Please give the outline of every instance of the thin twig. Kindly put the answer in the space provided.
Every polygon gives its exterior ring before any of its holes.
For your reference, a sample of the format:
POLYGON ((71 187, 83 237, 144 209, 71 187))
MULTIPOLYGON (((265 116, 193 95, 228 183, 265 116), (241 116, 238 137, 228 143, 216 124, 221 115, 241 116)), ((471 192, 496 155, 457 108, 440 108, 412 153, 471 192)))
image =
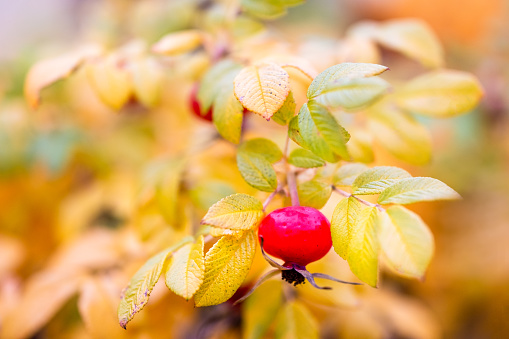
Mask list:
POLYGON ((367 206, 371 207, 375 207, 381 211, 383 212, 386 210, 379 204, 375 204, 367 201, 347 192, 337 188, 338 187, 332 186, 333 190, 337 193, 347 198, 352 197, 359 201, 361 203, 367 206))
POLYGON ((292 204, 292 206, 300 206, 300 204, 297 187, 295 172, 291 170, 288 165, 287 176, 287 183, 290 196, 292 204))

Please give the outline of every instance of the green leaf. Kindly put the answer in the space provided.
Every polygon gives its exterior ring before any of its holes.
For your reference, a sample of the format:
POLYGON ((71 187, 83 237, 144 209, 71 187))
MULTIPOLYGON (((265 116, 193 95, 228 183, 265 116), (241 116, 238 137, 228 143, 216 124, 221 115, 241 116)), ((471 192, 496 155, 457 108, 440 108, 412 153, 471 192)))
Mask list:
POLYGON ((437 70, 422 75, 410 81, 397 95, 397 101, 399 106, 404 109, 411 112, 436 117, 451 117, 465 113, 475 108, 478 104, 483 94, 482 88, 478 81, 472 74, 460 71, 446 70, 437 70))
POLYGON ((337 162, 340 157, 345 158, 349 158, 346 147, 346 144, 350 137, 347 131, 337 123, 334 117, 330 114, 326 108, 315 102, 311 101, 301 107, 298 117, 299 117, 298 124, 301 135, 305 143, 311 151, 328 162, 337 162))
POLYGON ((381 105, 377 105, 368 111, 368 124, 371 131, 379 143, 385 147, 389 152, 398 158, 412 164, 419 165, 427 164, 431 160, 432 148, 432 144, 431 137, 428 130, 410 115, 402 111, 390 103, 381 105))
POLYGON ((379 236, 381 247, 387 262, 391 268, 402 275, 422 279, 433 255, 434 249, 434 242, 432 233, 427 226, 417 214, 401 206, 392 206, 387 209, 387 215, 381 224, 379 236))
POLYGON ((207 112, 214 102, 217 96, 222 89, 232 83, 236 75, 240 70, 242 66, 231 60, 225 59, 212 66, 204 75, 200 83, 197 96, 202 112, 207 112))
POLYGON ((279 147, 272 141, 268 139, 264 138, 256 138, 247 141, 242 144, 239 148, 239 152, 249 152, 256 153, 261 156, 265 158, 269 163, 274 163, 280 160, 283 156, 283 154, 279 147))
POLYGON ((284 15, 287 13, 286 7, 284 5, 280 4, 275 1, 265 0, 241 0, 240 2, 243 9, 248 13, 256 17, 263 19, 275 19, 284 15))
POLYGON ((378 199, 379 204, 388 204, 392 203, 399 204, 408 204, 425 201, 444 200, 453 200, 462 198, 458 193, 441 181, 433 178, 425 177, 417 177, 413 178, 403 179, 382 191, 378 199))
POLYGON ((359 78, 375 76, 380 74, 387 70, 388 67, 376 64, 362 63, 343 63, 329 67, 316 77, 308 88, 307 95, 308 99, 311 99, 321 94, 322 90, 331 82, 343 78, 359 78))
POLYGON ((352 238, 348 247, 347 260, 353 273, 361 280, 373 287, 377 287, 378 277, 378 267, 379 245, 377 234, 377 229, 379 228, 380 218, 378 209, 375 207, 368 207, 360 211, 355 225, 352 230, 352 238))
POLYGON ((167 266, 165 277, 167 287, 176 294, 188 300, 193 296, 203 282, 205 266, 204 261, 204 239, 201 235, 194 244, 187 244, 176 251, 167 266))
POLYGON ((365 107, 385 94, 390 86, 385 80, 377 77, 371 77, 369 78, 340 78, 328 83, 322 90, 319 95, 315 97, 316 101, 327 107, 336 108, 340 107, 346 110, 353 110, 365 107))
POLYGON ((191 236, 183 239, 175 245, 160 252, 148 260, 136 273, 131 279, 120 302, 118 310, 119 325, 125 329, 129 321, 131 321, 135 314, 142 310, 148 301, 151 292, 158 280, 162 272, 166 259, 170 254, 186 244, 191 242, 194 240, 191 236))
POLYGON ((335 208, 331 221, 331 231, 333 246, 336 253, 346 260, 348 256, 348 251, 349 245, 352 239, 353 230, 357 222, 358 216, 362 207, 360 202, 355 197, 349 197, 349 198, 341 200, 335 208))
POLYGON ((263 156, 257 153, 249 152, 239 152, 237 154, 237 165, 240 172, 245 181, 251 186, 261 191, 272 192, 277 188, 277 175, 270 162, 263 156))
POLYGON ((314 180, 310 180, 310 181, 299 183, 297 187, 298 191, 299 199, 301 205, 306 206, 312 207, 318 209, 322 208, 326 204, 330 197, 332 190, 331 185, 320 181, 314 180))
POLYGON ((292 151, 288 159, 289 163, 297 167, 304 168, 311 168, 320 167, 325 165, 325 161, 308 150, 299 148, 292 151))
POLYGON ((296 143, 300 146, 309 149, 309 147, 306 143, 302 137, 299 127, 298 123, 299 119, 299 116, 295 116, 290 120, 288 130, 288 136, 296 143))
POLYGON ((242 329, 242 338, 249 339, 259 339, 264 338, 266 333, 274 319, 275 319, 280 308, 283 304, 283 293, 281 281, 270 280, 260 286, 242 305, 243 324, 242 329))
POLYGON ((281 125, 287 125, 289 122, 295 115, 296 104, 293 95, 294 94, 290 91, 283 105, 271 118, 277 123, 281 125))
POLYGON ((263 205, 259 200, 246 194, 238 193, 224 198, 212 206, 210 208, 202 220, 202 224, 206 224, 221 228, 226 228, 234 230, 249 230, 255 228, 264 217, 263 205))
POLYGON ((219 92, 214 102, 213 109, 213 122, 221 136, 232 143, 239 144, 242 130, 243 114, 244 109, 242 105, 235 96, 233 90, 233 82, 219 92))
POLYGON ((389 166, 382 166, 380 167, 375 167, 368 170, 359 175, 354 182, 352 187, 353 193, 358 195, 375 194, 379 194, 386 188, 397 182, 401 179, 412 177, 409 173, 401 168, 389 166))
POLYGON ((296 300, 293 300, 288 302, 284 305, 276 319, 276 339, 319 339, 319 326, 317 321, 308 309, 300 302, 296 300))
POLYGON ((369 169, 369 167, 363 164, 355 163, 349 163, 344 165, 343 165, 334 173, 333 182, 334 186, 351 186, 358 175, 369 169))
POLYGON ((255 232, 247 232, 243 237, 239 239, 233 236, 224 236, 210 249, 205 258, 205 273, 203 283, 200 288, 194 296, 195 306, 199 307, 215 305, 222 303, 232 297, 245 278, 251 266, 255 254, 256 244, 255 232))

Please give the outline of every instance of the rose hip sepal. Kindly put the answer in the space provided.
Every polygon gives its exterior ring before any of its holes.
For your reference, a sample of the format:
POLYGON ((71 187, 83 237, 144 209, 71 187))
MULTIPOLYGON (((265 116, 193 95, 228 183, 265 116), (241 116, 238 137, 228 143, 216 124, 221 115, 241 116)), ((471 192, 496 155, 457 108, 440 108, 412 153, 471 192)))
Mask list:
POLYGON ((262 254, 269 264, 276 268, 262 276, 249 292, 235 303, 241 302, 251 295, 258 286, 281 271, 282 279, 295 286, 308 280, 313 287, 320 289, 331 289, 331 287, 321 287, 316 284, 315 278, 320 278, 347 284, 360 285, 362 283, 347 282, 322 273, 311 273, 306 269, 306 265, 322 258, 330 249, 332 245, 329 222, 323 214, 314 208, 299 206, 293 206, 276 210, 265 217, 262 221, 259 228, 259 238, 262 254), (267 255, 267 253, 285 261, 282 266, 267 255))

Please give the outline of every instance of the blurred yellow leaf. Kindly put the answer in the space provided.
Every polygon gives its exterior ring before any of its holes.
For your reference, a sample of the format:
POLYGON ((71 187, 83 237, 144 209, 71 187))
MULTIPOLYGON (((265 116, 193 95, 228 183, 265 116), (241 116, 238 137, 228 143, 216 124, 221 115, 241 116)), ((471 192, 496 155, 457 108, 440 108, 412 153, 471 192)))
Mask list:
POLYGON ((333 184, 337 186, 351 186, 358 175, 365 171, 369 169, 369 167, 363 164, 355 163, 348 163, 343 165, 338 169, 335 172, 333 176, 333 184))
POLYGON ((186 244, 174 253, 167 266, 165 276, 166 285, 171 290, 178 295, 188 300, 193 296, 203 282, 205 266, 204 261, 204 241, 203 236, 199 236, 195 244, 186 244))
POLYGON ((351 235, 352 237, 348 249, 347 260, 353 273, 361 280, 373 287, 377 287, 378 279, 378 267, 379 245, 377 233, 377 229, 379 228, 380 218, 377 207, 369 207, 362 209, 357 218, 357 221, 352 229, 351 235))
POLYGON ((388 204, 392 203, 399 204, 409 204, 417 202, 439 200, 451 200, 460 199, 461 197, 458 193, 441 181, 433 178, 425 177, 416 177, 403 179, 382 191, 377 201, 382 204, 388 204))
POLYGON ((377 47, 374 42, 369 39, 360 37, 350 36, 339 42, 338 53, 339 62, 373 63, 379 63, 381 58, 380 57, 380 53, 377 47))
POLYGON ((241 230, 235 230, 222 228, 210 226, 209 234, 213 236, 213 237, 232 236, 237 238, 241 238, 244 235, 245 231, 241 230))
POLYGON ((241 103, 237 99, 233 91, 233 85, 231 82, 221 90, 214 101, 213 110, 213 122, 221 136, 225 139, 233 143, 238 144, 240 141, 242 131, 243 113, 244 109, 241 103))
POLYGON ((373 137, 369 131, 359 128, 349 128, 350 137, 351 136, 349 141, 347 144, 347 149, 353 161, 365 163, 370 163, 374 161, 375 156, 373 150, 373 137))
POLYGON ((284 103, 290 90, 288 73, 282 68, 274 63, 260 63, 245 68, 241 70, 234 80, 235 95, 245 108, 260 115, 266 119, 270 119, 272 115, 278 111, 284 103))
POLYGON ((312 207, 317 209, 321 209, 328 201, 332 191, 331 185, 317 180, 312 180, 301 183, 299 183, 297 187, 298 191, 299 199, 301 205, 306 206, 312 207))
POLYGON ((88 45, 80 48, 75 51, 67 53, 58 57, 53 58, 40 61, 31 67, 26 77, 24 87, 24 94, 30 106, 34 109, 38 107, 40 100, 40 93, 43 89, 59 80, 67 77, 77 70, 85 62, 101 54, 101 49, 95 45, 88 45))
POLYGON ((209 68, 202 78, 198 90, 197 97, 199 101, 201 109, 204 113, 208 111, 224 87, 229 86, 233 81, 233 80, 242 67, 237 63, 229 59, 225 59, 220 61, 209 68))
POLYGON ((483 91, 479 82, 472 74, 466 72, 450 70, 438 70, 424 74, 413 79, 404 86, 396 95, 397 102, 400 107, 410 112, 437 117, 449 117, 459 115, 467 112, 475 108, 478 104, 483 94, 483 91))
POLYGON ((331 221, 331 233, 334 251, 344 259, 347 260, 348 256, 348 249, 353 236, 353 231, 358 219, 362 206, 360 202, 355 197, 350 197, 340 201, 334 210, 334 212, 331 221))
POLYGON ((272 0, 241 0, 240 2, 243 9, 248 13, 256 17, 263 19, 274 19, 282 16, 287 13, 286 7, 282 4, 272 0))
POLYGON ((276 321, 276 338, 281 339, 308 339, 319 338, 319 325, 317 321, 305 305, 298 301, 293 300, 287 302, 281 309, 276 321))
POLYGON ((106 58, 98 59, 87 64, 87 75, 91 86, 95 92, 104 103, 113 109, 118 110, 124 106, 130 98, 133 93, 133 89, 132 78, 125 65, 123 65, 124 61, 113 55, 106 58))
POLYGON ((360 174, 355 180, 352 186, 353 194, 359 195, 368 194, 379 194, 386 188, 399 181, 399 179, 408 178, 412 176, 408 172, 400 168, 391 166, 377 166, 379 167, 374 167, 360 174))
POLYGON ((203 34, 198 30, 186 30, 168 34, 164 36, 157 42, 152 46, 152 51, 155 53, 169 56, 189 52, 193 50, 202 44, 203 40, 203 34))
POLYGON ((162 92, 163 70, 153 58, 144 58, 133 61, 130 65, 130 69, 132 77, 134 92, 135 96, 141 103, 147 107, 154 107, 159 103, 162 92))
POLYGON ((255 228, 264 217, 263 205, 259 200, 246 194, 239 193, 224 198, 212 206, 202 220, 202 224, 207 224, 221 228, 228 228, 234 230, 249 230, 255 228))
POLYGON ((283 297, 282 282, 280 281, 270 280, 259 287, 242 305, 243 322, 244 321, 242 329, 243 338, 250 339, 260 339, 265 337, 267 331, 274 320, 283 302, 283 297))
POLYGON ((216 305, 228 300, 233 295, 243 282, 252 264, 256 247, 256 238, 254 232, 248 232, 240 239, 228 236, 223 237, 210 249, 205 258, 205 274, 203 283, 194 296, 196 307, 216 305))
POLYGON ((118 319, 121 327, 126 328, 128 322, 133 318, 135 314, 142 310, 148 301, 151 292, 158 280, 162 272, 165 263, 169 255, 184 245, 193 241, 193 237, 186 237, 175 245, 162 251, 151 258, 141 267, 131 279, 122 298, 118 308, 118 319))
POLYGON ((386 210, 387 215, 382 218, 379 236, 381 248, 391 268, 403 275, 412 277, 422 279, 433 255, 434 247, 433 235, 427 226, 417 214, 401 206, 391 206, 386 210))

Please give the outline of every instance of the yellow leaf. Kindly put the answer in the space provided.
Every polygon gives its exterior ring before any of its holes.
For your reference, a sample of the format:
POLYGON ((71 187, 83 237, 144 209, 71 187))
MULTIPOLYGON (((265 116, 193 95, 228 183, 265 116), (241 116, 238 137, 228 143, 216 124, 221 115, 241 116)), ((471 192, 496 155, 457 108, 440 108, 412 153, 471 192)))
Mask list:
POLYGON ((375 43, 369 39, 361 37, 350 36, 340 42, 338 49, 338 57, 340 62, 370 63, 374 63, 375 64, 380 62, 380 53, 375 43))
POLYGON ((353 234, 353 230, 357 222, 358 216, 362 207, 360 202, 355 197, 349 197, 349 198, 341 200, 335 208, 331 221, 331 231, 333 246, 336 253, 346 260, 348 256, 348 250, 353 234))
POLYGON ((259 200, 246 194, 239 193, 224 198, 212 206, 210 208, 205 216, 202 220, 202 224, 207 224, 221 228, 228 228, 234 230, 249 230, 255 228, 264 217, 263 205, 259 200))
POLYGON ((148 58, 140 59, 135 61, 130 64, 130 68, 132 76, 134 92, 138 101, 147 107, 152 107, 156 106, 160 99, 162 90, 162 77, 163 71, 159 66, 154 59, 148 58))
POLYGON ((203 283, 194 296, 196 306, 199 307, 215 305, 219 304, 229 299, 236 291, 240 286, 245 278, 251 266, 254 257, 256 246, 256 239, 255 232, 247 232, 240 240, 234 237, 226 236, 220 239, 208 252, 205 259, 205 274, 203 283))
POLYGON ((40 100, 40 93, 43 89, 59 80, 67 77, 77 70, 84 62, 101 54, 101 49, 94 45, 89 46, 85 46, 75 51, 67 53, 58 57, 48 59, 40 61, 31 67, 27 75, 24 86, 24 94, 30 106, 34 109, 38 107, 40 100))
POLYGON ((410 115, 400 110, 392 104, 385 103, 380 105, 375 105, 372 109, 368 110, 368 115, 369 119, 368 124, 369 128, 379 143, 383 145, 389 152, 398 158, 412 164, 421 165, 427 164, 431 159, 432 145, 430 133, 426 128, 410 115))
POLYGON ((312 207, 318 209, 322 208, 326 204, 330 197, 332 190, 331 185, 317 180, 311 180, 301 183, 299 183, 297 188, 298 190, 299 200, 302 206, 307 206, 312 207))
POLYGON ((151 292, 158 280, 162 272, 166 260, 171 253, 186 244, 193 241, 193 237, 186 237, 175 245, 160 252, 151 258, 138 270, 129 283, 119 305, 118 312, 119 325, 126 328, 128 322, 133 318, 135 314, 142 310, 148 301, 151 292))
POLYGON ((396 19, 380 24, 375 31, 375 37, 378 42, 386 47, 400 52, 405 55, 418 61, 426 66, 435 68, 442 66, 444 62, 443 57, 443 51, 440 42, 432 30, 426 22, 416 19, 396 19))
POLYGON ((452 200, 461 199, 461 196, 454 190, 439 180, 427 177, 416 177, 403 179, 382 191, 377 201, 382 204, 388 204, 392 203, 399 204, 408 204, 425 201, 444 200, 452 200))
POLYGON ((410 112, 437 117, 449 117, 459 115, 467 112, 475 108, 478 104, 483 94, 481 86, 477 79, 471 73, 449 70, 439 70, 430 72, 411 80, 396 96, 397 102, 400 107, 410 112))
POLYGON ((381 247, 389 265, 397 272, 403 275, 422 279, 432 257, 434 249, 434 245, 433 236, 427 226, 417 214, 401 206, 392 206, 387 209, 387 214, 382 220, 379 236, 381 247))
POLYGON ((114 109, 118 110, 126 104, 133 92, 133 88, 131 76, 126 68, 125 69, 120 60, 116 56, 111 56, 87 64, 87 73, 88 79, 92 87, 95 92, 105 104, 114 109))
POLYGON ((234 230, 216 227, 211 226, 209 232, 209 234, 213 236, 213 237, 232 236, 237 238, 241 238, 244 235, 245 231, 241 230, 234 230))
POLYGON ((213 122, 221 136, 232 143, 239 144, 242 130, 243 114, 244 109, 241 103, 238 101, 233 92, 233 84, 230 84, 220 91, 214 102, 213 109, 213 122))
POLYGON ((372 146, 373 142, 373 138, 370 132, 360 128, 353 128, 349 130, 351 137, 347 145, 347 149, 353 161, 365 163, 370 163, 374 161, 374 154, 372 146))
POLYGON ((242 305, 243 323, 242 330, 243 338, 248 339, 260 339, 264 337, 268 329, 275 318, 283 302, 283 297, 282 282, 273 280, 265 283, 259 287, 257 289, 242 305))
POLYGON ((168 34, 163 37, 151 47, 154 53, 170 56, 188 52, 193 50, 202 44, 203 40, 203 36, 201 32, 197 30, 186 30, 168 34))
POLYGON ((276 320, 276 338, 281 339, 308 339, 319 338, 319 326, 317 321, 307 308, 300 301, 292 300, 294 301, 287 302, 281 310, 276 320))
POLYGON ((171 291, 187 300, 191 298, 203 282, 205 266, 204 261, 204 241, 203 236, 200 236, 194 244, 187 244, 174 253, 166 269, 165 278, 166 284, 171 291))
POLYGON ((241 70, 234 80, 234 85, 235 95, 245 108, 260 115, 266 119, 270 119, 272 115, 278 111, 284 103, 290 90, 288 73, 281 67, 274 63, 261 63, 247 67, 241 70))
POLYGON ((353 273, 361 280, 373 287, 377 287, 378 277, 378 267, 379 245, 377 235, 377 231, 380 221, 379 212, 376 207, 369 207, 362 210, 359 214, 355 225, 352 230, 351 236, 352 236, 348 249, 347 260, 353 273))
POLYGON ((379 167, 374 167, 360 174, 355 180, 352 186, 353 194, 363 195, 364 194, 379 194, 386 188, 397 182, 401 179, 411 177, 411 175, 406 171, 400 168, 391 166, 377 166, 379 167))

